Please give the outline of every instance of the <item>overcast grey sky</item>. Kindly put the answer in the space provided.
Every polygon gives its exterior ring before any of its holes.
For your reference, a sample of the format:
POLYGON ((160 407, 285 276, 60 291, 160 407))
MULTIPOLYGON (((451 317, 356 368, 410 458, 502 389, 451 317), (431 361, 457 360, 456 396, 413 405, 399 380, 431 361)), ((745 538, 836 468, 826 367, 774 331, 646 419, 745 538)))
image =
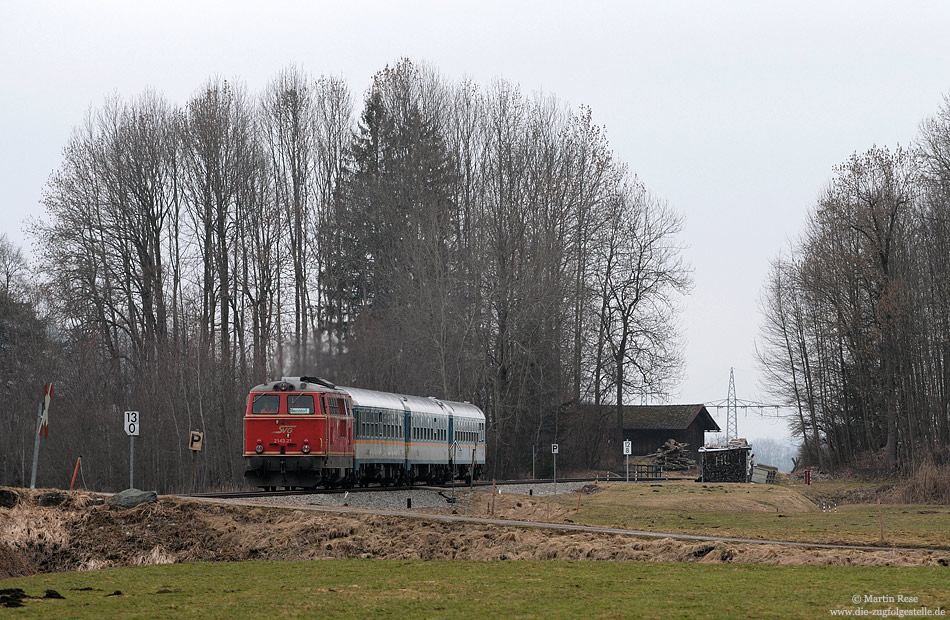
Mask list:
MULTIPOLYGON (((312 73, 340 75, 349 82, 358 106, 373 73, 404 56, 429 63, 453 81, 467 75, 483 85, 500 76, 521 86, 524 91, 551 93, 571 106, 590 105, 596 124, 604 124, 613 149, 655 194, 669 201, 685 217, 687 257, 694 266, 695 287, 682 318, 686 343, 686 377, 674 401, 703 402, 725 398, 730 366, 735 366, 739 398, 756 399, 761 391, 753 355, 760 319, 757 303, 770 260, 801 232, 807 211, 832 175, 832 167, 871 145, 908 144, 922 119, 935 112, 950 87, 950 2, 505 2, 399 1, 361 2, 53 2, 0 0, 0 232, 25 245, 24 220, 42 215, 41 192, 74 126, 113 92, 129 98, 150 87, 181 104, 212 74, 244 81, 251 91, 260 91, 281 68, 293 63, 312 73)), ((739 415, 740 436, 785 435, 784 425, 739 415)), ((711 411, 724 429, 723 412, 711 411)))

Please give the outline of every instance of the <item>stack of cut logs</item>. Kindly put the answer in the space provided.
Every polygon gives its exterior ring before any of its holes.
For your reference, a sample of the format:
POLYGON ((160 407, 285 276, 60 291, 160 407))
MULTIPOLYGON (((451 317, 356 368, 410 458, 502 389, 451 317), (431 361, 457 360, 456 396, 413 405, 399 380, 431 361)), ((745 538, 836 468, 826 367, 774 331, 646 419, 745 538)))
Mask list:
POLYGON ((685 470, 695 465, 695 461, 688 457, 688 444, 680 443, 673 439, 668 439, 656 452, 652 457, 652 464, 661 466, 668 471, 674 471, 685 470))

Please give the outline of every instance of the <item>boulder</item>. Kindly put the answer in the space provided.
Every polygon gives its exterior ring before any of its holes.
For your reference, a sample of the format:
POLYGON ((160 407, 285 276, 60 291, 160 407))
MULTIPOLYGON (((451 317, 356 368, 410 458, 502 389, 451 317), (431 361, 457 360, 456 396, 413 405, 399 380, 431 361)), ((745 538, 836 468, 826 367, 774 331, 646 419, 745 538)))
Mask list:
POLYGON ((36 499, 36 505, 45 507, 52 506, 58 506, 64 503, 67 498, 67 494, 64 492, 46 492, 39 495, 36 499))
POLYGON ((157 492, 153 491, 143 491, 136 489, 127 489, 112 496, 109 500, 109 504, 124 509, 132 508, 141 504, 154 502, 157 501, 157 492))
POLYGON ((5 508, 12 508, 19 502, 19 495, 14 491, 7 489, 0 489, 0 507, 5 508))

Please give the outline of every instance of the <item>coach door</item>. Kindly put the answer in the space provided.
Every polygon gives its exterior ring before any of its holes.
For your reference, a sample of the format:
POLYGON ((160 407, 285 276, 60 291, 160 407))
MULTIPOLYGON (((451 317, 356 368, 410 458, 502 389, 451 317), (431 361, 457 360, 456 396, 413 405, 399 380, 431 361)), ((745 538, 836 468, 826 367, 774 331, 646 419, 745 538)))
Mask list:
POLYGON ((403 444, 404 450, 404 465, 408 473, 409 471, 410 448, 412 439, 412 419, 407 401, 405 398, 401 398, 400 401, 403 409, 404 423, 404 440, 403 444))

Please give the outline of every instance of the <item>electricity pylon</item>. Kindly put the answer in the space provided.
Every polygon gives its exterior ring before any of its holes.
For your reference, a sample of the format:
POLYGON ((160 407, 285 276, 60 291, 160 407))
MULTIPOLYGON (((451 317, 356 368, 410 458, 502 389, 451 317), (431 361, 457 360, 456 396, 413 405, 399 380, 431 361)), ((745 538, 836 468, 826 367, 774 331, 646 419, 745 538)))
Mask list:
POLYGON ((726 441, 737 437, 737 410, 741 408, 746 410, 751 409, 758 409, 760 414, 762 409, 767 408, 772 408, 779 409, 781 405, 736 399, 734 376, 734 369, 730 367, 730 373, 728 393, 727 398, 723 401, 717 401, 707 404, 707 407, 714 407, 718 409, 727 408, 726 437, 726 441))

